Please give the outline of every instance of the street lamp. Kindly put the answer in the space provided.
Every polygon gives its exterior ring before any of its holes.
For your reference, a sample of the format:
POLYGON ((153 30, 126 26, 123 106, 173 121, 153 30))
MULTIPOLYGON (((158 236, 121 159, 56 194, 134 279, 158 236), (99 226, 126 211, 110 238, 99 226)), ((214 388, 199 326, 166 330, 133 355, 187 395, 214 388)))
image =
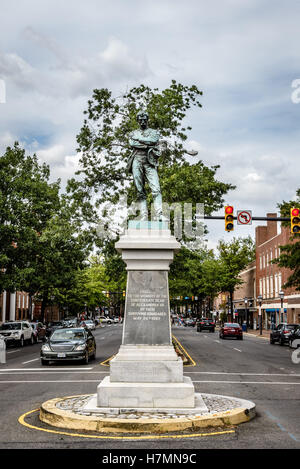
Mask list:
POLYGON ((248 298, 246 297, 244 298, 245 308, 245 315, 246 327, 246 331, 248 327, 248 310, 247 312, 248 298))
POLYGON ((280 291, 279 294, 281 302, 281 322, 284 322, 283 317, 284 314, 283 307, 284 292, 282 291, 280 291))
POLYGON ((257 298, 257 299, 259 303, 259 317, 260 331, 260 335, 262 335, 262 309, 261 311, 262 299, 263 299, 262 295, 258 295, 257 298))

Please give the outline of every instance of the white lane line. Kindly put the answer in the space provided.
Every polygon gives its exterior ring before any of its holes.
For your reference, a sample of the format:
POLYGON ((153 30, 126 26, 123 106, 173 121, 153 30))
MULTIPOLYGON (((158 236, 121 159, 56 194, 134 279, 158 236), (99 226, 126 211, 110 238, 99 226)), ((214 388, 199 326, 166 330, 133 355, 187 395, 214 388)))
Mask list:
MULTIPOLYGON (((0 367, 0 371, 2 372, 13 371, 44 371, 49 370, 50 372, 50 369, 44 368, 3 368, 1 369, 0 367)), ((61 370, 67 371, 74 370, 93 370, 94 367, 81 367, 73 368, 56 367, 52 369, 54 370, 52 371, 61 370)))
POLYGON ((188 371, 183 372, 185 373, 192 374, 196 374, 215 375, 231 375, 258 376, 287 376, 285 377, 291 376, 296 377, 300 377, 300 374, 294 374, 294 371, 290 374, 284 373, 255 373, 235 372, 202 372, 194 371, 196 372, 188 371))
MULTIPOLYGON (((15 384, 20 383, 18 384, 41 383, 56 383, 54 384, 61 383, 99 383, 99 380, 36 380, 22 381, 18 380, 18 381, 13 380, 1 381, 0 379, 0 384, 8 384, 10 383, 15 384)), ((252 384, 259 385, 257 384, 268 385, 300 385, 300 382, 271 382, 249 381, 197 381, 193 381, 193 383, 210 383, 217 384, 215 383, 224 384, 252 384)))
POLYGON ((22 383, 26 384, 33 383, 56 383, 54 384, 61 383, 99 383, 99 380, 40 380, 20 381, 1 381, 0 379, 0 384, 6 384, 11 383, 15 384, 22 383))
POLYGON ((220 343, 220 341, 218 340, 214 340, 215 342, 220 343))
MULTIPOLYGON (((0 371, 0 375, 26 375, 31 374, 35 375, 40 374, 63 374, 66 372, 62 371, 57 371, 46 370, 42 371, 29 371, 23 372, 19 371, 15 372, 4 372, 0 371)), ((95 372, 87 371, 70 371, 69 374, 109 374, 109 371, 104 372, 104 371, 95 372)))
POLYGON ((7 354, 15 353, 21 350, 22 349, 20 349, 16 350, 7 352, 7 354))
POLYGON ((240 352, 242 352, 242 351, 236 348, 233 349, 240 352))
POLYGON ((24 364, 30 363, 41 359, 39 358, 35 358, 35 359, 24 362, 21 363, 24 364))
POLYGON ((300 385, 300 382, 275 382, 269 381, 271 382, 255 381, 193 381, 193 383, 212 383, 231 384, 254 384, 273 385, 300 385))

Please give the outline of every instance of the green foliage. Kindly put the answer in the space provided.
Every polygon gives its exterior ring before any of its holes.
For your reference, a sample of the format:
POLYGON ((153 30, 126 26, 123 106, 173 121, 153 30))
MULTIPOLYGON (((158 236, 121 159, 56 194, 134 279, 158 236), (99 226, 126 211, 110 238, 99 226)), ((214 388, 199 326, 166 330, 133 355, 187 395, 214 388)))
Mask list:
POLYGON ((56 213, 60 206, 59 193, 59 181, 49 184, 49 167, 45 164, 39 164, 36 155, 30 156, 25 155, 25 151, 16 142, 14 147, 8 147, 4 155, 0 157, 0 264, 1 268, 0 281, 0 293, 3 289, 12 290, 18 288, 23 289, 25 280, 31 268, 32 261, 34 262, 36 254, 35 249, 39 241, 40 234, 44 231, 49 219, 56 213))
POLYGON ((222 268, 222 286, 221 290, 225 292, 227 291, 232 294, 237 286, 243 283, 242 279, 239 276, 240 272, 251 262, 255 259, 255 244, 250 236, 246 238, 235 238, 230 242, 227 243, 220 239, 218 246, 219 258, 222 268))
POLYGON ((86 117, 82 129, 77 137, 78 149, 82 154, 80 161, 81 167, 77 174, 81 176, 81 181, 70 180, 68 187, 69 193, 76 193, 82 200, 87 199, 94 193, 97 205, 109 201, 116 204, 121 195, 127 195, 129 204, 135 199, 135 188, 133 182, 129 181, 125 169, 126 163, 131 151, 128 144, 129 133, 138 128, 136 117, 138 110, 142 107, 147 109, 149 116, 149 126, 158 130, 166 143, 159 161, 159 171, 163 200, 167 202, 182 202, 204 203, 206 214, 221 207, 223 202, 223 195, 234 186, 216 181, 215 176, 218 165, 208 169, 201 161, 194 164, 188 163, 185 159, 183 145, 187 138, 186 132, 192 128, 183 124, 187 113, 193 106, 200 107, 199 97, 203 93, 194 85, 189 87, 172 80, 171 85, 162 91, 141 85, 133 88, 118 99, 113 97, 111 92, 106 89, 94 89, 92 99, 88 101, 88 108, 85 112, 86 117))

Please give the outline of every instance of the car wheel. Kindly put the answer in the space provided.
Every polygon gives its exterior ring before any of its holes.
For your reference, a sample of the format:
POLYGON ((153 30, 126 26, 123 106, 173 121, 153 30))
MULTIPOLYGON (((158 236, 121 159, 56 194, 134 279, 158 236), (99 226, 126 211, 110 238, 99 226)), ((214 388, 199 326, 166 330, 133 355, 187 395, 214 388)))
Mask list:
POLYGON ((89 356, 87 351, 84 360, 83 358, 83 363, 87 365, 89 362, 89 356))
POLYGON ((279 342, 280 346, 284 346, 284 342, 281 338, 279 342))
POLYGON ((36 343, 37 342, 37 338, 36 341, 35 338, 33 334, 32 333, 30 340, 30 344, 33 345, 35 341, 36 343))
POLYGON ((44 366, 47 364, 47 363, 48 362, 43 359, 41 359, 41 365, 44 366))
POLYGON ((270 337, 270 344, 274 344, 274 340, 270 337))
POLYGON ((24 347, 24 339, 23 335, 20 339, 19 343, 20 347, 24 347))

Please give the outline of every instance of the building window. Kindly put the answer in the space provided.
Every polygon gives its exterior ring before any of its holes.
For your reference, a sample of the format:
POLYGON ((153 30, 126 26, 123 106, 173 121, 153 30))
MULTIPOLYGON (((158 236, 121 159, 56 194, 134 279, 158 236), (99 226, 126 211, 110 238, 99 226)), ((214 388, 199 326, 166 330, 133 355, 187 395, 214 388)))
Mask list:
POLYGON ((270 264, 272 260, 272 250, 270 250, 270 264))
POLYGON ((270 276, 270 297, 273 298, 273 276, 270 276))
POLYGON ((259 295, 262 295, 263 294, 262 285, 262 279, 260 279, 259 282, 259 295))
POLYGON ((269 264, 269 256, 267 252, 266 257, 266 265, 268 268, 269 264))
POLYGON ((266 265, 265 262, 265 254, 263 254, 263 267, 264 269, 266 265))
POLYGON ((265 290, 266 292, 265 287, 265 278, 263 278, 263 298, 265 298, 265 290))
POLYGON ((262 257, 260 254, 259 261, 260 271, 262 268, 262 257))
POLYGON ((266 297, 269 298, 269 277, 267 277, 266 280, 266 297))
POLYGON ((278 292, 280 292, 282 287, 282 275, 283 274, 279 273, 278 278, 278 292))

